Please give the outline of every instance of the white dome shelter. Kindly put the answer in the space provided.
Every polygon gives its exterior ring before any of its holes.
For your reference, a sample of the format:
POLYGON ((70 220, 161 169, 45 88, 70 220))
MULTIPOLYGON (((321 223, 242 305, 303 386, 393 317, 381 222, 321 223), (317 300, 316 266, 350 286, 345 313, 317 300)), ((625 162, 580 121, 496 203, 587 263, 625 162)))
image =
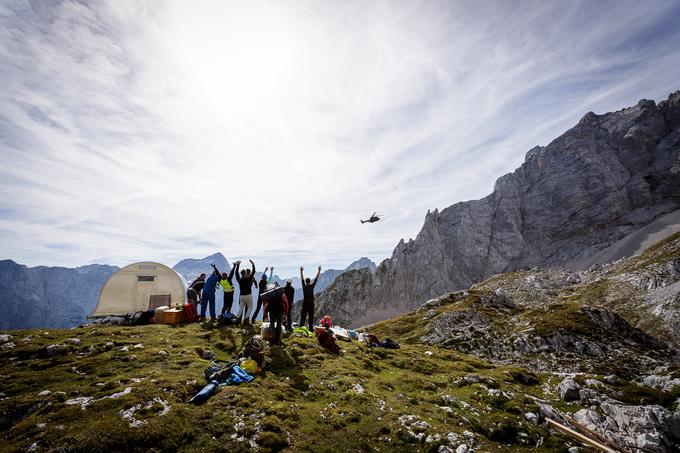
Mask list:
POLYGON ((162 305, 168 305, 173 306, 178 303, 183 305, 185 301, 186 287, 184 281, 180 275, 172 269, 162 264, 153 262, 138 262, 121 268, 109 277, 100 292, 98 303, 90 318, 122 315, 156 308, 162 305))

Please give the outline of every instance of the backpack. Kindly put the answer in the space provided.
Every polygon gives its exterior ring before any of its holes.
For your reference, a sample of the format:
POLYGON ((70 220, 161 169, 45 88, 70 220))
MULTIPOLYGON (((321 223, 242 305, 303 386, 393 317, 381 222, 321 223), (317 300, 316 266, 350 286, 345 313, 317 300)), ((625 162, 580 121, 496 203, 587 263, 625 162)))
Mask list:
POLYGON ((257 363, 260 367, 264 358, 262 338, 258 334, 249 339, 244 345, 242 349, 238 354, 237 359, 244 357, 254 359, 257 363))
POLYGON ((285 304, 284 300, 285 296, 284 291, 282 287, 276 286, 270 289, 269 285, 270 286, 274 286, 269 284, 266 291, 260 294, 263 304, 268 304, 268 311, 273 312, 271 311, 278 312, 283 311, 285 304))
POLYGON ((368 333, 364 335, 364 340, 369 346, 373 347, 377 347, 380 345, 380 341, 377 336, 373 334, 368 333))
POLYGON ((237 324, 237 320, 236 315, 230 312, 226 312, 222 317, 222 315, 218 318, 218 322, 217 322, 219 326, 228 326, 235 325, 237 324))
POLYGON ((189 322, 194 322, 198 316, 194 304, 190 303, 188 303, 183 305, 183 310, 184 314, 189 322))
POLYGON ((130 325, 138 326, 139 325, 146 325, 150 323, 155 314, 155 310, 148 310, 144 311, 140 311, 136 312, 131 315, 126 315, 126 319, 127 317, 130 325))
POLYGON ((388 338, 380 343, 379 346, 385 348, 393 349, 397 349, 401 346, 397 343, 388 338))
POLYGON ((340 349, 336 342, 336 340, 332 332, 328 330, 324 330, 323 332, 319 332, 318 337, 318 341, 321 346, 333 353, 338 354, 340 353, 340 349))

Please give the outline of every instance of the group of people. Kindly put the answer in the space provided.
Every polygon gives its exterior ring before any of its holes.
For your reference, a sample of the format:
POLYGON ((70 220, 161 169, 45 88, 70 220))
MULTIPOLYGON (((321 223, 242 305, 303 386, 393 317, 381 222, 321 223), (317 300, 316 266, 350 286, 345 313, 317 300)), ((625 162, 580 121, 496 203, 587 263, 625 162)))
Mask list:
MULTIPOLYGON (((199 320, 204 320, 209 307, 211 320, 216 320, 215 298, 218 285, 222 288, 224 295, 224 301, 221 313, 222 318, 233 310, 235 286, 233 280, 235 276, 239 289, 238 311, 235 315, 237 324, 248 323, 255 323, 257 317, 264 304, 263 322, 270 321, 270 328, 276 331, 275 341, 280 341, 281 324, 285 322, 286 328, 290 331, 292 327, 292 321, 291 312, 295 294, 295 289, 292 285, 292 280, 288 279, 283 289, 282 303, 268 303, 269 300, 278 300, 265 297, 268 291, 275 290, 277 286, 269 283, 272 279, 274 267, 267 267, 261 276, 259 282, 256 281, 256 268, 253 261, 249 260, 252 268, 240 269, 241 261, 235 261, 229 273, 219 271, 215 265, 211 264, 213 271, 209 276, 202 274, 191 283, 187 291, 187 296, 189 303, 193 303, 197 311, 200 303, 200 311, 199 320), (258 296, 255 310, 249 319, 250 313, 253 307, 253 287, 258 288, 258 296)), ((304 277, 304 268, 300 266, 300 275, 302 284, 303 296, 300 324, 302 327, 307 322, 312 331, 314 320, 314 290, 321 271, 319 265, 316 276, 313 280, 304 277)))

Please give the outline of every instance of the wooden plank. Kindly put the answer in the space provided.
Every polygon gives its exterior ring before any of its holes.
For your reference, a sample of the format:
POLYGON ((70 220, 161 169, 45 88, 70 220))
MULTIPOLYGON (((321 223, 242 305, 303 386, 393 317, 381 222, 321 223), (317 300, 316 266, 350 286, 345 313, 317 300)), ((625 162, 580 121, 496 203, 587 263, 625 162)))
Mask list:
POLYGON ((601 450, 607 453, 619 453, 618 451, 613 449, 608 446, 601 443, 593 439, 553 420, 548 418, 545 419, 548 425, 552 426, 578 440, 588 445, 592 446, 601 450))
POLYGON ((619 451, 629 451, 616 443, 616 442, 610 440, 584 426, 578 422, 568 415, 564 415, 564 417, 569 424, 573 426, 576 430, 587 436, 591 437, 599 441, 613 449, 619 451))

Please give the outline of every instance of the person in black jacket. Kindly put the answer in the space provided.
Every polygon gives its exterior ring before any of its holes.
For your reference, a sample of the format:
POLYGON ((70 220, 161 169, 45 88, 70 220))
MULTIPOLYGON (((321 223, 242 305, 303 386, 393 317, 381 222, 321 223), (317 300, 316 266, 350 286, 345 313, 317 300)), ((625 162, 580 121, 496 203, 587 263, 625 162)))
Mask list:
POLYGON ((235 273, 237 281, 239 285, 240 292, 239 301, 239 312, 237 315, 237 321, 240 323, 249 321, 249 314, 253 304, 252 293, 252 286, 256 285, 254 278, 256 272, 254 262, 249 260, 252 266, 252 270, 240 270, 240 261, 236 261, 236 266, 235 273))
MULTIPOLYGON (((258 285, 258 296, 256 308, 253 314, 251 319, 251 323, 255 323, 257 316, 258 315, 263 303, 261 295, 266 291, 267 287, 268 280, 267 275, 267 270, 270 270, 270 274, 269 279, 271 280, 273 273, 273 267, 267 267, 262 275, 258 285)), ((263 322, 267 321, 266 314, 263 317, 263 322)))
POLYGON ((203 273, 193 281, 189 286, 189 287, 194 289, 196 291, 198 300, 200 300, 202 296, 202 291, 205 285, 206 275, 207 274, 203 273))
POLYGON ((314 289, 321 271, 321 266, 319 266, 316 277, 314 278, 313 282, 308 278, 305 279, 303 274, 304 268, 300 266, 300 274, 302 282, 303 296, 303 302, 301 312, 301 317, 300 326, 304 326, 306 317, 308 317, 308 322, 309 330, 313 331, 314 315, 314 289))
POLYGON ((288 303, 288 309, 286 315, 285 313, 286 319, 286 327, 288 332, 292 332, 292 322, 291 315, 292 307, 294 300, 295 289, 292 285, 292 280, 288 279, 283 289, 287 299, 288 303))

